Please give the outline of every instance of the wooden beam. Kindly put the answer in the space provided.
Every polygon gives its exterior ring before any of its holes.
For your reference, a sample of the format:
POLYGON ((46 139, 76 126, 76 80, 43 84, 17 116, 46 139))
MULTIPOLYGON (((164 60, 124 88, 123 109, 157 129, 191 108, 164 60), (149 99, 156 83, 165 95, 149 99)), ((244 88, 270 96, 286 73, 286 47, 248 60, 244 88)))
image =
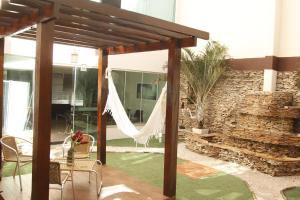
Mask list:
POLYGON ((4 10, 0 10, 0 16, 3 17, 10 17, 16 19, 23 16, 21 15, 23 14, 14 12, 4 10))
MULTIPOLYGON (((3 119, 3 80, 4 62, 4 38, 0 38, 0 128, 0 137, 1 139, 3 135, 2 131, 3 119)), ((2 147, 0 147, 0 171, 2 171, 2 147)), ((2 177, 2 172, 0 175, 0 181, 2 177)))
POLYGON ((168 64, 167 87, 166 117, 165 147, 164 164, 164 182, 163 195, 173 198, 176 194, 176 179, 177 157, 177 150, 178 128, 178 121, 179 99, 180 75, 180 70, 181 50, 179 42, 176 40, 172 40, 169 47, 168 64))
MULTIPOLYGON (((68 45, 82 47, 96 49, 98 49, 95 44, 91 44, 79 42, 74 40, 63 39, 57 38, 54 37, 54 43, 68 45)), ((19 34, 13 37, 16 38, 31 40, 34 40, 35 42, 36 38, 31 34, 26 33, 23 33, 19 34)))
POLYGON ((47 200, 49 197, 49 165, 50 153, 51 119, 52 79, 53 57, 53 44, 54 24, 54 20, 46 22, 40 23, 37 26, 36 62, 35 75, 35 85, 34 108, 34 116, 33 139, 33 151, 32 174, 32 189, 31 200, 47 200))
POLYGON ((230 59, 228 61, 230 67, 235 70, 250 70, 255 71, 267 69, 272 69, 278 71, 295 71, 299 69, 300 63, 300 57, 285 57, 269 56, 265 56, 267 57, 250 58, 230 59))
POLYGON ((9 17, 4 17, 0 16, 0 21, 3 22, 10 24, 16 22, 17 20, 17 19, 9 17))
POLYGON ((56 26, 55 29, 56 31, 73 34, 76 35, 84 36, 91 40, 92 39, 96 40, 103 43, 103 44, 118 45, 130 45, 131 43, 126 42, 118 41, 111 39, 103 39, 103 36, 102 38, 100 33, 99 35, 98 33, 86 30, 79 29, 75 29, 67 27, 60 26, 56 26))
POLYGON ((10 4, 6 2, 1 9, 8 9, 1 14, 5 15, 9 15, 13 16, 15 14, 11 14, 11 11, 21 12, 21 17, 17 18, 16 22, 12 23, 10 26, 6 27, 1 27, 0 25, 0 37, 8 36, 38 23, 43 21, 47 21, 54 18, 54 4, 50 4, 40 9, 37 9, 19 5, 18 7, 17 4, 10 4))
POLYGON ((47 6, 51 5, 51 3, 46 1, 29 0, 10 0, 10 3, 18 4, 34 8, 38 8, 39 9, 44 7, 47 6))
POLYGON ((25 6, 24 6, 17 4, 13 4, 9 1, 4 1, 1 9, 6 10, 14 11, 16 12, 23 13, 25 15, 31 15, 31 13, 39 12, 38 11, 38 9, 25 6))
POLYGON ((83 24, 87 26, 91 26, 100 28, 104 28, 108 30, 110 30, 110 32, 114 32, 119 33, 139 36, 159 41, 165 41, 169 40, 169 37, 164 36, 156 34, 151 33, 146 31, 142 31, 140 30, 127 27, 123 26, 118 26, 113 24, 109 24, 99 21, 89 19, 85 18, 82 18, 78 16, 73 16, 64 14, 60 14, 59 16, 60 20, 65 21, 73 22, 79 24, 83 24))
POLYGON ((117 8, 109 5, 101 4, 95 2, 83 0, 60 0, 61 3, 74 8, 84 9, 105 15, 110 16, 113 18, 123 19, 125 20, 134 22, 151 26, 179 33, 197 37, 198 38, 205 39, 205 40, 209 39, 209 33, 191 28, 163 20, 156 18, 140 14, 122 9, 117 8))
POLYGON ((105 77, 106 70, 108 65, 108 55, 106 51, 107 50, 103 50, 99 49, 98 73, 98 99, 97 103, 98 107, 97 136, 97 159, 101 161, 103 163, 101 164, 106 164, 106 132, 107 114, 102 115, 103 112, 106 104, 108 92, 108 83, 106 78, 105 77))
POLYGON ((299 70, 300 66, 300 58, 299 56, 297 57, 278 57, 277 60, 278 58, 277 69, 279 71, 294 71, 299 70))
POLYGON ((137 38, 133 38, 127 35, 120 36, 119 34, 114 35, 116 34, 110 32, 105 29, 98 29, 94 27, 89 27, 79 24, 74 24, 66 22, 59 21, 56 23, 56 27, 60 26, 67 27, 75 29, 93 31, 91 32, 96 32, 98 35, 98 37, 102 37, 100 38, 111 40, 125 42, 133 44, 141 44, 146 42, 142 40, 140 40, 137 38))
MULTIPOLYGON (((131 46, 120 46, 116 47, 108 48, 108 51, 109 55, 116 55, 121 54, 134 53, 150 51, 163 50, 168 49, 171 43, 170 41, 166 42, 158 42, 154 43, 137 45, 131 46)), ((179 47, 183 48, 188 47, 192 47, 197 45, 197 38, 193 37, 191 37, 187 38, 178 40, 179 44, 179 47)))
POLYGON ((268 66, 268 62, 265 57, 260 57, 262 58, 249 58, 233 59, 229 59, 228 62, 229 65, 232 69, 237 70, 257 70, 272 69, 272 66, 268 66))
POLYGON ((60 10, 62 13, 70 15, 75 15, 79 16, 93 20, 107 23, 111 23, 115 25, 120 26, 128 27, 152 33, 165 36, 180 39, 185 38, 188 36, 186 35, 170 31, 164 29, 146 25, 121 19, 115 18, 113 18, 109 16, 98 14, 94 12, 90 12, 86 10, 78 10, 70 8, 71 7, 62 6, 60 10))

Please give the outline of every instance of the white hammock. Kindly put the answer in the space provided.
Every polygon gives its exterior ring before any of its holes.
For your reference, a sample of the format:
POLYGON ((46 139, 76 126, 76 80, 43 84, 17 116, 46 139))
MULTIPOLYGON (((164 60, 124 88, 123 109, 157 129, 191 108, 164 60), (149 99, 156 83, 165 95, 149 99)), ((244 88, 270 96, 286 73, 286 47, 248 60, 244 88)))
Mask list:
POLYGON ((107 80, 108 78, 108 96, 104 112, 103 113, 109 113, 114 119, 118 128, 126 135, 134 139, 136 143, 147 145, 150 138, 154 136, 161 137, 164 130, 165 123, 166 109, 166 91, 167 87, 165 85, 157 102, 147 122, 142 129, 138 130, 133 124, 128 117, 122 104, 120 100, 112 78, 111 71, 107 70, 106 75, 107 80))

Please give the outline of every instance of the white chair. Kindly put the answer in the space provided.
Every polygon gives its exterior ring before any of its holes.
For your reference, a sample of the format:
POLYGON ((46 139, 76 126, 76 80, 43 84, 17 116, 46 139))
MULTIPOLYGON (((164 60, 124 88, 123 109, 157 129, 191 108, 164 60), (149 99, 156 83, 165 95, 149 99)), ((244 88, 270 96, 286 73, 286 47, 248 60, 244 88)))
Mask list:
MULTIPOLYGON (((95 140, 93 136, 88 134, 83 134, 83 140, 88 141, 87 143, 75 145, 74 150, 74 158, 77 159, 81 159, 90 158, 90 154, 92 151, 94 146, 95 140)), ((67 136, 69 137, 66 137, 63 143, 63 157, 65 157, 65 151, 67 150, 68 144, 69 143, 71 142, 71 136, 67 136)))
POLYGON ((32 143, 31 142, 21 138, 10 136, 6 136, 2 138, 1 137, 0 143, 2 144, 2 148, 3 158, 4 162, 11 162, 16 163, 15 169, 14 171, 13 178, 15 178, 16 172, 18 170, 20 186, 20 190, 22 191, 22 184, 20 168, 32 162, 32 156, 24 155, 23 155, 21 151, 19 151, 17 144, 16 139, 19 141, 24 143, 24 142, 29 144, 32 145, 32 143))

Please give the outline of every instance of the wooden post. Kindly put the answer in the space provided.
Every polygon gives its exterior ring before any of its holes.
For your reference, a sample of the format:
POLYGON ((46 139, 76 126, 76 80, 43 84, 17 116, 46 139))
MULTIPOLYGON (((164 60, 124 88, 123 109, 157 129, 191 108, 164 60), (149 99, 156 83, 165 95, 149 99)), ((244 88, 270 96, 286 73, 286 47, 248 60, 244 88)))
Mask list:
POLYGON ((49 170, 50 148, 51 124, 51 111, 52 89, 52 74, 53 44, 54 24, 54 20, 46 22, 38 23, 37 28, 36 51, 35 83, 34 110, 33 144, 32 180, 32 187, 31 200, 45 200, 49 199, 49 170))
POLYGON ((106 50, 103 50, 99 49, 98 73, 98 103, 97 101, 98 108, 97 137, 97 159, 101 161, 103 163, 101 164, 106 164, 106 124, 107 114, 102 115, 103 112, 105 107, 108 93, 108 83, 106 77, 105 79, 105 74, 108 64, 108 54, 106 50))
MULTIPOLYGON (((4 62, 4 38, 0 38, 0 138, 2 138, 2 134, 3 118, 3 80, 4 62)), ((2 172, 2 147, 0 147, 0 171, 2 172)), ((2 178, 2 173, 0 175, 0 181, 2 178)))
POLYGON ((164 183, 163 194, 168 197, 173 198, 176 194, 176 179, 177 157, 177 150, 178 128, 178 121, 179 99, 180 75, 180 69, 181 49, 178 41, 173 39, 170 44, 168 58, 168 64, 167 87, 166 117, 165 143, 164 172, 164 183))

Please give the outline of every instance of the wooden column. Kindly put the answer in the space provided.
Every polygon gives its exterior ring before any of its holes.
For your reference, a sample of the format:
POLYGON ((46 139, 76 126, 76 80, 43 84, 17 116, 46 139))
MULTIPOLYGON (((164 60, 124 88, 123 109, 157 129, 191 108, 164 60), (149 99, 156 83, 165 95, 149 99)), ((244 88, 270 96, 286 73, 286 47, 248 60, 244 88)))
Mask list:
POLYGON ((164 195, 173 198, 176 194, 176 178, 177 156, 177 150, 178 128, 178 121, 179 99, 180 75, 180 69, 181 49, 177 40, 172 40, 169 48, 168 61, 167 89, 166 115, 165 145, 164 166, 164 184, 163 193, 164 195))
POLYGON ((98 108, 97 137, 97 159, 101 161, 103 163, 101 164, 106 164, 106 132, 107 118, 107 114, 102 115, 103 112, 105 107, 108 93, 108 83, 106 77, 105 79, 105 74, 108 64, 108 54, 106 50, 103 50, 99 49, 98 73, 98 103, 97 101, 98 108))
POLYGON ((34 116, 33 139, 33 151, 32 174, 32 189, 31 200, 45 200, 49 199, 49 170, 50 148, 51 122, 51 110, 52 88, 52 74, 53 44, 54 24, 54 20, 46 22, 40 23, 37 26, 36 51, 35 83, 34 92, 35 90, 34 103, 34 116))
MULTIPOLYGON (((2 138, 2 134, 3 118, 3 80, 4 62, 4 38, 0 38, 0 138, 2 138)), ((2 147, 0 147, 0 170, 2 173, 2 147)), ((0 174, 0 181, 2 177, 2 174, 0 174)))

